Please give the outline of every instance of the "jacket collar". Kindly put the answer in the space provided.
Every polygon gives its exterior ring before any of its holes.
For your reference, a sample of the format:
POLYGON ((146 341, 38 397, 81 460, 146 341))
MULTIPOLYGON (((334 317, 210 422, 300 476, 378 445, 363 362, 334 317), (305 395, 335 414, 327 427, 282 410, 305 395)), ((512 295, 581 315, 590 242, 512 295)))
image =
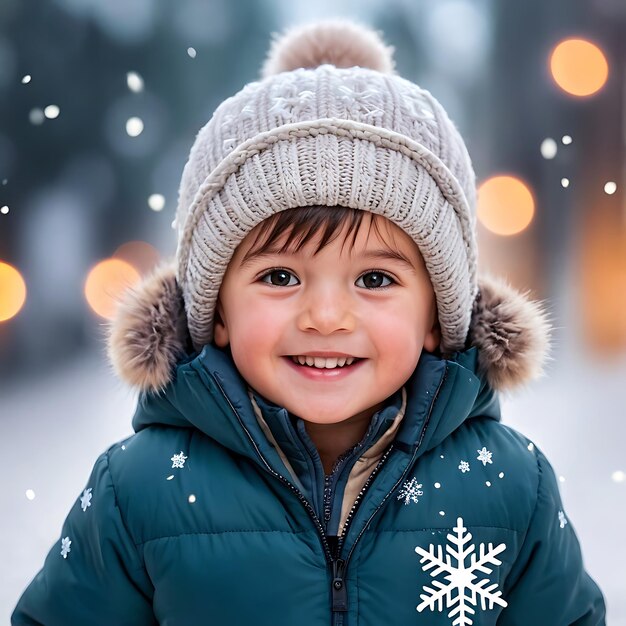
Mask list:
MULTIPOLYGON (((190 355, 178 363, 173 378, 164 391, 159 393, 148 391, 141 393, 132 426, 137 432, 153 424, 159 424, 183 427, 195 427, 230 450, 248 457, 261 464, 268 463, 276 471, 286 471, 280 456, 263 431, 255 415, 248 393, 248 386, 237 370, 230 354, 212 345, 206 345, 200 353, 190 355)), ((443 359, 423 350, 414 372, 405 385, 407 396, 406 412, 396 437, 396 445, 413 451, 419 446, 422 452, 434 447, 468 419, 476 415, 482 415, 500 420, 500 411, 498 397, 485 381, 478 376, 477 349, 472 347, 467 351, 455 353, 450 359, 443 359)), ((264 411, 281 410, 265 404, 264 411)))

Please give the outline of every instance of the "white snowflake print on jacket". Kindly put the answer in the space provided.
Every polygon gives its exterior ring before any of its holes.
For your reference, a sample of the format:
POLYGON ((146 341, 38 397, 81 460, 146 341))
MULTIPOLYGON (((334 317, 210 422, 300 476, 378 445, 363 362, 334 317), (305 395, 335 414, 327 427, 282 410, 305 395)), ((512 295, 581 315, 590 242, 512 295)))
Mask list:
POLYGON ((62 555, 64 559, 66 559, 68 554, 71 550, 70 546, 72 542, 69 538, 70 537, 66 537, 61 539, 61 550, 60 554, 62 555))
POLYGON ((427 563, 421 567, 425 571, 431 570, 430 575, 434 578, 445 571, 446 583, 434 579, 432 583, 433 587, 423 586, 425 593, 419 595, 422 601, 416 608, 421 613, 426 607, 434 611, 437 603, 437 611, 442 611, 444 600, 446 609, 451 609, 447 616, 452 619, 452 626, 469 626, 473 624, 471 617, 475 612, 471 605, 476 606, 476 595, 480 596, 482 610, 493 608, 494 603, 506 608, 507 602, 501 598, 502 592, 495 590, 499 584, 495 583, 488 586, 488 579, 477 580, 477 571, 490 575, 492 571, 486 564, 500 565, 501 561, 495 557, 506 549, 504 542, 494 548, 490 542, 486 553, 484 543, 479 545, 480 553, 479 559, 475 553, 475 545, 464 546, 471 540, 472 536, 463 525, 463 519, 459 517, 454 528, 455 534, 448 534, 445 561, 442 557, 442 546, 429 545, 429 552, 418 546, 414 550, 421 556, 420 563, 427 563), (470 560, 469 567, 465 568, 465 561, 468 556, 470 560), (451 556, 456 560, 456 566, 451 565, 451 556))
POLYGON ((560 528, 564 528, 565 526, 568 522, 563 511, 561 509, 558 513, 558 517, 560 525, 560 528))
POLYGON ((180 468, 178 469, 184 468, 184 466, 185 462, 188 457, 184 455, 184 454, 182 450, 179 454, 175 454, 175 455, 171 457, 172 464, 172 468, 180 468))
POLYGON ((92 493, 92 488, 88 488, 84 490, 82 495, 80 499, 81 504, 81 508, 85 513, 89 506, 91 506, 92 493))
POLYGON ((463 473, 470 471, 470 467, 468 462, 463 460, 461 460, 459 465, 458 468, 463 473))
POLYGON ((399 500, 404 500, 404 504, 407 505, 411 502, 418 503, 418 497, 423 495, 423 491, 421 491, 422 484, 418 484, 416 479, 412 477, 411 481, 406 481, 403 485, 401 489, 397 498, 399 500))
POLYGON ((476 459, 482 462, 485 467, 487 463, 493 464, 492 463, 492 453, 485 448, 487 447, 483 447, 482 450, 478 450, 476 451, 480 454, 479 455, 476 459))

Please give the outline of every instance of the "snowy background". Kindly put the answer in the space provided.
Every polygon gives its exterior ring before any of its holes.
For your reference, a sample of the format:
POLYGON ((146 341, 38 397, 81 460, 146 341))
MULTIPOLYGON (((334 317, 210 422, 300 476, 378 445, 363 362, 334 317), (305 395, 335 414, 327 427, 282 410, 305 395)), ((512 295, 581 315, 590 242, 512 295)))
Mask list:
POLYGON ((50 547, 59 541, 63 519, 82 491, 96 457, 112 443, 130 434, 135 395, 115 379, 104 355, 104 320, 87 304, 83 287, 88 270, 124 245, 143 273, 156 259, 174 253, 173 220, 179 177, 195 135, 220 101, 256 77, 272 31, 318 17, 351 16, 382 30, 395 49, 399 73, 429 89, 442 102, 467 142, 479 182, 504 171, 522 177, 534 191, 536 211, 532 224, 515 237, 498 237, 479 224, 481 267, 502 275, 547 304, 555 326, 553 359, 544 378, 503 400, 503 421, 524 433, 544 451, 557 474, 567 516, 579 536, 586 567, 606 596, 610 626, 626 626, 626 181, 626 87, 626 4, 621 0, 436 0, 316 0, 177 0, 176 4, 162 0, 0 0, 0 260, 19 269, 29 289, 21 312, 0 324, 0 519, 0 623, 6 623, 21 592, 39 569, 50 547), (555 87, 545 63, 554 43, 573 35, 590 37, 605 49, 611 72, 606 87, 593 98, 573 99, 555 87), (552 158, 541 148, 548 137, 554 142, 552 158), (607 180, 617 182, 611 196, 603 189, 607 180))

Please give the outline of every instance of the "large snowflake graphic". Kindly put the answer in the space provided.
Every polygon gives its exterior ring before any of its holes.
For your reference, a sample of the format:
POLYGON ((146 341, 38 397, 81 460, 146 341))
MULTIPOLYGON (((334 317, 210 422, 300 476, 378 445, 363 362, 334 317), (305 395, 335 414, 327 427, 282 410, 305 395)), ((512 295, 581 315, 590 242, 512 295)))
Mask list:
POLYGON ((420 563, 427 563, 421 567, 424 571, 433 570, 429 573, 434 578, 445 571, 446 583, 433 579, 431 588, 425 584, 423 588, 426 593, 420 594, 422 601, 416 608, 419 613, 428 607, 434 612, 437 603, 437 610, 442 612, 444 599, 449 612, 448 617, 453 619, 452 626, 469 626, 473 624, 471 617, 475 612, 471 605, 476 606, 476 596, 480 596, 482 610, 493 608, 494 603, 506 608, 507 604, 501 597, 502 591, 493 591, 498 587, 497 583, 490 584, 487 578, 477 581, 476 570, 490 575, 492 571, 486 564, 500 565, 501 561, 495 557, 506 549, 504 542, 494 548, 492 543, 488 543, 488 549, 485 553, 485 544, 479 544, 480 554, 478 559, 473 544, 464 547, 471 540, 472 536, 463 525, 463 519, 459 517, 454 528, 455 534, 448 534, 445 561, 442 557, 442 546, 429 545, 429 552, 418 546, 414 550, 421 556, 420 563), (451 556, 456 560, 457 566, 451 565, 451 556), (467 556, 470 560, 468 568, 464 567, 467 556))
POLYGON ((404 504, 407 505, 411 502, 418 503, 418 497, 423 495, 423 491, 421 490, 422 484, 418 484, 416 479, 412 477, 411 481, 405 481, 401 489, 397 498, 399 500, 404 500, 404 504))

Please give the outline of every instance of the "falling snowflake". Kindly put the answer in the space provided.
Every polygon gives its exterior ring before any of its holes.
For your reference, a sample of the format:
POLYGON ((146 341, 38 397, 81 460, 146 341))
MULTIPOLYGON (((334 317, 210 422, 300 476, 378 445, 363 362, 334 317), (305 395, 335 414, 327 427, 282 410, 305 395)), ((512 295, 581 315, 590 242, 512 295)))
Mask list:
POLYGON ((564 528, 567 523, 568 523, 564 513, 561 509, 558 513, 559 522, 560 524, 560 528, 564 528))
POLYGON ((458 468, 463 473, 470 471, 470 467, 468 462, 463 460, 462 460, 459 465, 458 468))
POLYGON ((92 493, 92 488, 88 488, 84 490, 82 495, 80 499, 82 511, 86 512, 87 508, 91 505, 92 493))
POLYGON ((399 494, 397 498, 399 500, 404 500, 404 504, 407 505, 411 502, 418 503, 418 496, 423 496, 423 491, 421 491, 422 484, 418 484, 415 478, 412 478, 411 481, 406 481, 403 485, 399 494))
POLYGON ((66 559, 69 552, 71 551, 70 547, 71 543, 72 543, 68 536, 64 538, 62 538, 61 543, 61 552, 60 552, 64 559, 66 559))
POLYGON ((183 451, 182 450, 179 454, 175 454, 170 460, 172 461, 172 468, 184 468, 184 466, 185 462, 188 457, 184 455, 183 451))
POLYGON ((501 597, 502 591, 494 591, 499 584, 494 583, 487 587, 488 578, 475 582, 477 570, 490 575, 492 571, 486 564, 500 565, 501 561, 495 557, 506 549, 504 542, 493 549, 493 543, 488 543, 488 550, 485 554, 485 544, 480 543, 480 558, 476 558, 475 545, 471 544, 465 549, 464 545, 471 540, 472 536, 463 525, 463 519, 459 517, 455 527, 456 535, 448 534, 447 538, 450 543, 446 545, 445 562, 442 558, 442 546, 429 545, 429 552, 418 546, 414 550, 421 556, 420 563, 428 562, 421 567, 425 571, 435 568, 430 574, 433 578, 446 571, 446 584, 436 580, 432 581, 433 587, 423 586, 425 593, 419 595, 422 601, 416 608, 419 613, 427 607, 434 611, 437 602, 437 611, 442 611, 445 597, 446 609, 451 609, 447 616, 453 619, 452 626, 469 626, 473 624, 470 614, 475 614, 475 610, 468 604, 476 606, 476 595, 480 595, 482 611, 486 609, 486 602, 491 610, 496 603, 503 607, 508 605, 501 597), (451 566, 451 556, 456 559, 457 567, 451 566), (465 568, 465 561, 468 555, 470 559, 469 568, 465 568))
POLYGON ((487 463, 493 464, 492 463, 492 453, 485 448, 487 447, 483 447, 482 450, 478 450, 476 451, 480 454, 479 455, 476 459, 482 462, 485 467, 487 463))

